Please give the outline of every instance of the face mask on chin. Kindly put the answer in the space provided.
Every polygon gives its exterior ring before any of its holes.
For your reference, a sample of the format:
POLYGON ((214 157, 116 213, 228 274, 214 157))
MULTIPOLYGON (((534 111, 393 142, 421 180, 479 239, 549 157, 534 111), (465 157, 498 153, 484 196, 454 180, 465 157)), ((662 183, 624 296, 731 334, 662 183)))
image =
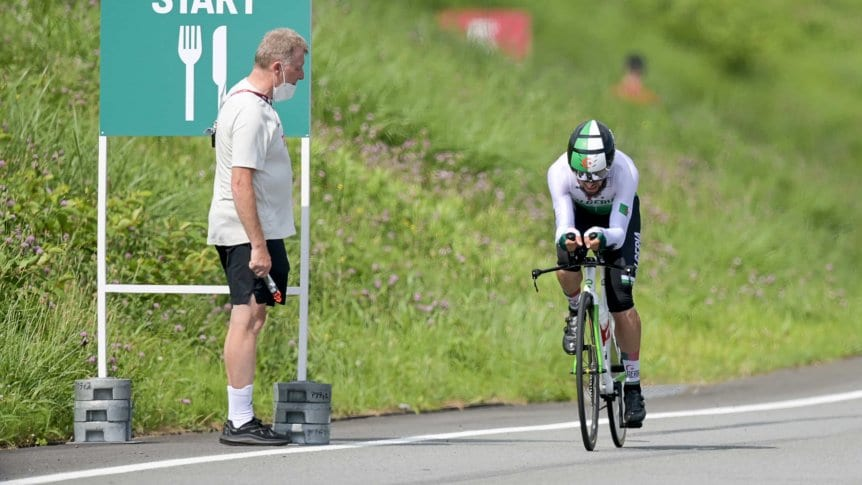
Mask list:
POLYGON ((282 84, 279 85, 273 88, 273 93, 272 98, 273 102, 277 102, 289 100, 295 94, 296 85, 286 82, 283 70, 282 73, 282 84))

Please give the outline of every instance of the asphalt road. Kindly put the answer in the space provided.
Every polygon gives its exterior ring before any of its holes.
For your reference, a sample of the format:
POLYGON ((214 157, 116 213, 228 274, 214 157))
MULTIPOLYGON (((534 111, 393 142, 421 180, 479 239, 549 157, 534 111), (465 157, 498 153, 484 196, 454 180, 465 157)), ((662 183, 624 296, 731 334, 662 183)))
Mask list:
POLYGON ((333 421, 330 445, 238 448, 219 445, 215 433, 143 438, 132 444, 74 444, 0 451, 0 481, 7 483, 152 484, 290 483, 303 484, 434 484, 612 483, 657 484, 688 483, 775 483, 862 484, 862 357, 817 366, 788 370, 708 387, 646 387, 648 417, 642 429, 629 430, 624 448, 615 448, 603 419, 596 450, 588 453, 582 446, 574 403, 519 406, 492 406, 458 411, 333 421))

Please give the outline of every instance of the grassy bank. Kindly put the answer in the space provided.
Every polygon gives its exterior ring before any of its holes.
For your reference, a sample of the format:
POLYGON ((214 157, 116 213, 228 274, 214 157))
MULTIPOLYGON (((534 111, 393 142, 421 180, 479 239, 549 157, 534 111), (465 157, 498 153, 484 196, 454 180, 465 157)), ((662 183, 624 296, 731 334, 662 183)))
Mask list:
MULTIPOLYGON (((553 278, 542 279, 535 293, 528 270, 553 263, 553 215, 546 192, 545 172, 577 122, 593 115, 606 121, 641 170, 643 244, 636 296, 644 324, 643 374, 646 383, 709 382, 862 352, 862 337, 852 316, 860 311, 857 271, 860 207, 851 203, 860 171, 853 156, 861 148, 853 127, 859 126, 861 52, 847 19, 858 18, 860 8, 848 2, 815 7, 803 1, 759 3, 739 22, 736 2, 720 2, 703 12, 686 0, 664 9, 580 2, 544 2, 545 10, 533 10, 534 47, 531 57, 520 65, 437 30, 435 11, 460 2, 387 3, 317 0, 314 4, 314 81, 309 379, 332 383, 335 417, 402 410, 418 411, 479 403, 566 400, 575 396, 559 344, 564 304, 553 278), (622 56, 634 47, 648 51, 648 82, 663 98, 658 106, 632 107, 613 98, 607 88, 620 77, 622 56), (571 11, 588 7, 599 28, 572 31, 571 11)), ((95 223, 98 114, 98 2, 13 2, 0 6, 0 63, 0 202, 0 399, 0 445, 27 445, 63 441, 72 435, 73 379, 95 377, 95 223)), ((220 284, 215 252, 204 243, 213 168, 208 138, 110 138, 109 282, 220 284)), ((109 374, 133 380, 136 433, 219 428, 226 408, 221 350, 229 310, 220 296, 109 296, 109 374)), ((255 401, 261 418, 271 415, 271 383, 296 378, 297 302, 274 310, 262 338, 255 401)), ((298 238, 287 241, 294 268, 298 263, 298 238)), ((298 163, 298 145, 291 141, 291 154, 298 163)))

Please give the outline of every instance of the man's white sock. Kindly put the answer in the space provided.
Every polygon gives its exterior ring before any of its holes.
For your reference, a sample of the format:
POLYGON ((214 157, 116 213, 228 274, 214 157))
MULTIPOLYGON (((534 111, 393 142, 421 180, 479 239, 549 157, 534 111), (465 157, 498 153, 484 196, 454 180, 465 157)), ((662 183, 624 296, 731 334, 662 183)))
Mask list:
POLYGON ((626 372, 625 384, 639 384, 640 380, 639 372, 640 372, 639 360, 629 360, 623 359, 622 362, 626 372))
POLYGON ((579 291, 573 295, 565 295, 568 301, 568 304, 569 308, 577 308, 580 295, 580 291, 579 291))
POLYGON ((253 403, 253 385, 251 384, 240 389, 236 389, 227 385, 228 403, 228 418, 232 423, 235 428, 240 427, 250 421, 254 418, 253 403))

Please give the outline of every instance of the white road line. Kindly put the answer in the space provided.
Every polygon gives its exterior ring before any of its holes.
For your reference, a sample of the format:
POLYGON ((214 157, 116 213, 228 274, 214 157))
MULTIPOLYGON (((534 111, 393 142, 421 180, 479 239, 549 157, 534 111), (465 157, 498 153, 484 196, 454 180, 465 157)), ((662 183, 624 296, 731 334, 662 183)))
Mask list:
MULTIPOLYGON (((0 482, 9 485, 39 484, 94 477, 121 474, 183 466, 277 455, 280 456, 303 453, 330 452, 347 449, 406 444, 470 437, 566 429, 580 426, 578 421, 542 425, 486 429, 426 435, 344 444, 334 444, 319 446, 304 446, 285 448, 274 448, 258 451, 167 460, 131 465, 118 466, 52 474, 0 482)), ((795 408, 862 399, 862 390, 844 393, 768 403, 711 408, 650 414, 648 420, 714 415, 735 414, 795 408)))

